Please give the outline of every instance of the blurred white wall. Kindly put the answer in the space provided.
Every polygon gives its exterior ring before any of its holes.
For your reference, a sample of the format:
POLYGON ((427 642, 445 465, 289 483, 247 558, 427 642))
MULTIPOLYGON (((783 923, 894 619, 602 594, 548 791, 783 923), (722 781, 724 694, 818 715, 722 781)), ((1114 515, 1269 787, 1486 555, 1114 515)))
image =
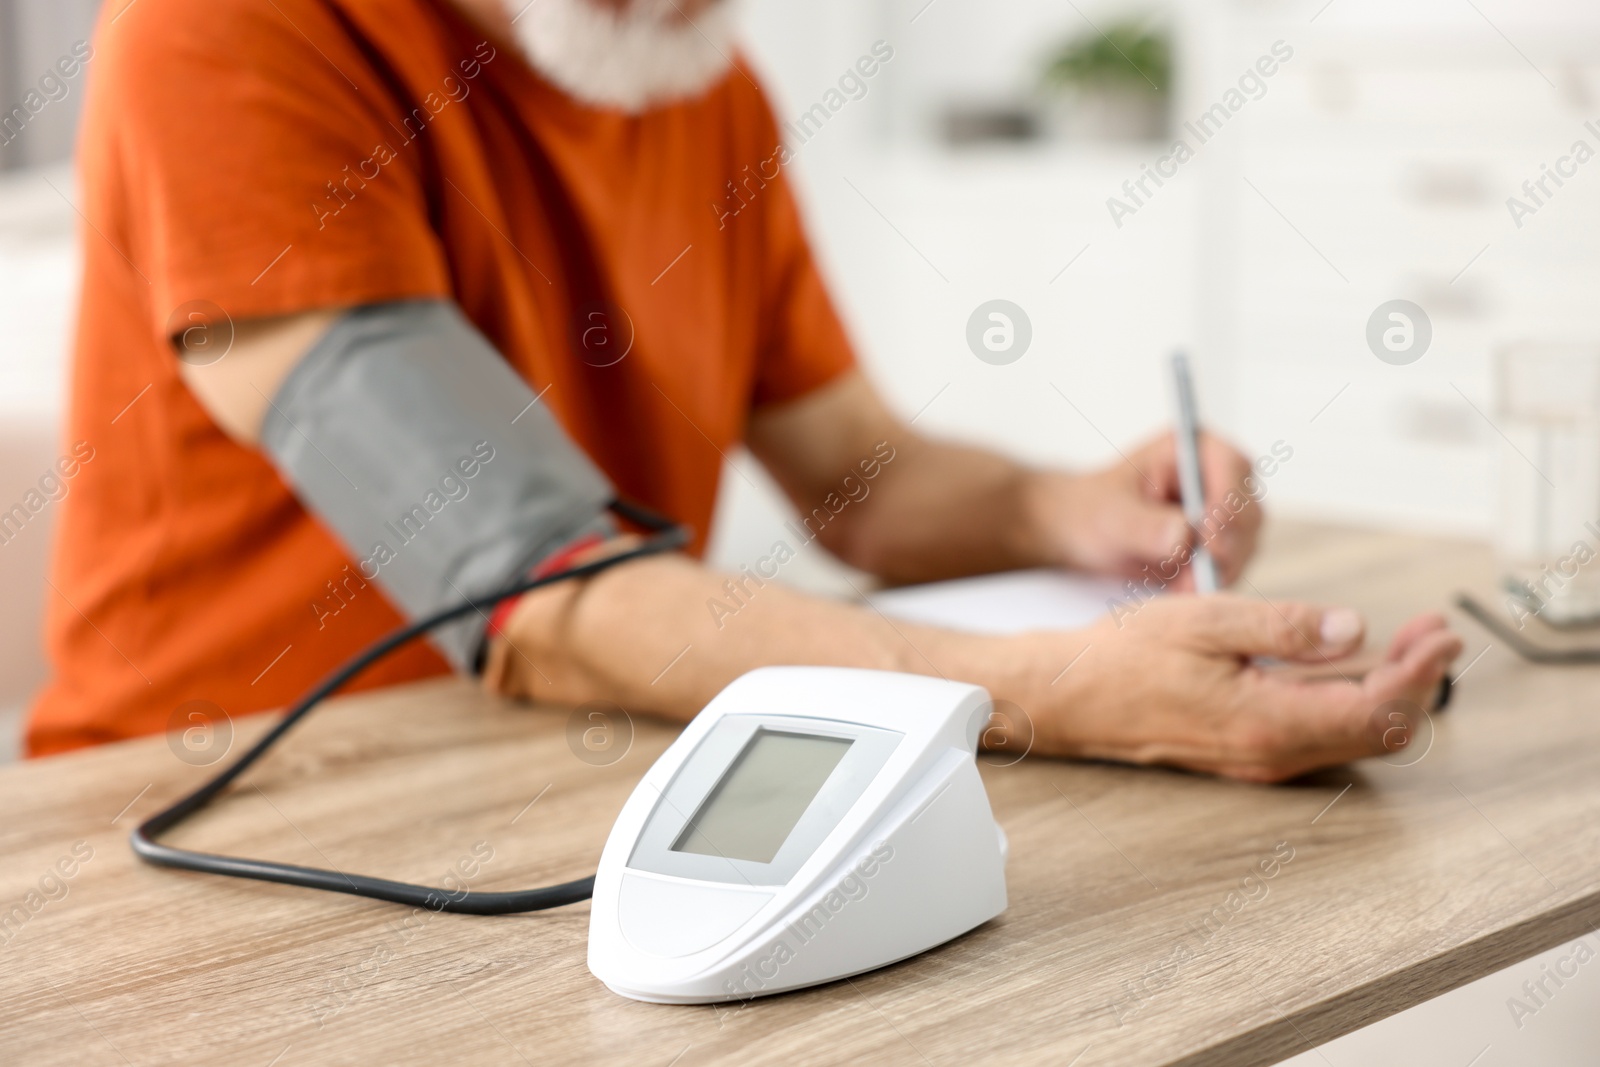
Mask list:
POLYGON ((1579 4, 1433 3, 1392 4, 1337 0, 1311 25, 1301 15, 1310 8, 1263 6, 1216 20, 1197 20, 1197 82, 1223 85, 1270 41, 1284 39, 1296 49, 1265 95, 1219 135, 1202 177, 1200 341, 1214 375, 1216 411, 1247 442, 1283 438, 1297 444, 1297 460, 1284 471, 1280 501, 1298 511, 1337 518, 1487 535, 1495 523, 1496 471, 1511 451, 1498 426, 1490 373, 1490 351, 1513 340, 1600 342, 1600 310, 1588 296, 1600 279, 1594 239, 1600 236, 1600 168, 1583 173, 1519 230, 1505 201, 1580 138, 1600 148, 1585 122, 1600 117, 1600 8, 1579 4), (1396 297, 1412 300, 1429 313, 1433 346, 1416 364, 1392 367, 1372 357, 1362 331, 1375 307, 1396 297))
MULTIPOLYGON (((1115 226, 1105 203, 1163 151, 1161 146, 1041 143, 951 150, 934 137, 939 110, 955 100, 998 101, 1026 94, 1050 46, 1152 4, 945 0, 827 0, 811 4, 754 0, 749 43, 784 116, 798 115, 878 38, 896 49, 864 100, 848 104, 802 152, 794 167, 819 247, 868 369, 917 426, 991 444, 1044 463, 1098 464, 1169 418, 1162 360, 1175 345, 1193 350, 1205 418, 1255 453, 1282 439, 1296 450, 1270 487, 1268 506, 1284 514, 1484 536, 1494 527, 1499 467, 1522 462, 1497 425, 1488 361, 1495 346, 1524 339, 1600 343, 1600 306, 1588 296, 1600 278, 1600 164, 1518 229, 1505 201, 1581 136, 1600 149, 1583 122, 1600 118, 1600 7, 1575 0, 1387 3, 1380 0, 1192 0, 1163 6, 1179 37, 1178 118, 1197 118, 1280 40, 1294 55, 1222 129, 1187 162, 1137 213, 1115 226), (1019 303, 1033 320, 1034 346, 1020 362, 996 368, 975 360, 962 337, 968 314, 995 296, 1019 303), (1422 305, 1435 330, 1430 352, 1409 367, 1381 363, 1365 346, 1365 322, 1379 304, 1400 297, 1422 305)), ((734 563, 770 546, 775 504, 732 478, 716 556, 734 563)))
MULTIPOLYGON (((48 76, 55 61, 68 52, 74 42, 87 39, 101 0, 0 0, 0 113, 7 112, 23 103, 29 90, 37 88, 41 77, 48 76)), ((68 91, 29 116, 24 133, 13 136, 0 135, 0 170, 43 165, 64 159, 71 151, 81 99, 80 86, 68 86, 68 91)), ((51 97, 62 92, 50 86, 51 97)))
MULTIPOLYGON (((58 457, 66 355, 77 286, 78 259, 73 241, 75 215, 51 185, 71 195, 71 177, 64 165, 58 167, 0 175, 0 342, 0 510, 10 509, 38 480, 58 457)), ((39 641, 45 590, 44 576, 55 510, 46 507, 16 535, 0 543, 0 590, 4 590, 4 611, 0 613, 0 761, 15 752, 19 708, 43 677, 45 667, 39 641)))

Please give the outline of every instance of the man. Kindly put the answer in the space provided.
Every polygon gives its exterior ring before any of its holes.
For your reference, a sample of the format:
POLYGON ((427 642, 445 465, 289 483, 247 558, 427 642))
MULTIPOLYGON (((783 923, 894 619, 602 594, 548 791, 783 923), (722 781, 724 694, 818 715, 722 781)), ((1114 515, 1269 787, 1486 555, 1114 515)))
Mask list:
MULTIPOLYGON (((72 434, 95 447, 68 497, 54 573, 49 641, 57 670, 29 725, 34 754, 171 728, 175 709, 201 699, 234 714, 282 706, 341 660, 400 623, 535 570, 612 551, 630 535, 596 509, 612 493, 662 512, 695 531, 691 553, 628 562, 587 580, 549 587, 396 656, 361 677, 366 687, 479 668, 493 691, 564 705, 598 698, 684 720, 733 677, 763 663, 825 663, 931 673, 982 684, 1029 715, 1035 752, 1156 763, 1268 781, 1382 750, 1372 713, 1390 699, 1425 704, 1461 645, 1436 615, 1412 620, 1364 681, 1300 682, 1255 666, 1252 656, 1325 665, 1353 653, 1364 637, 1356 612, 1224 595, 1167 597, 1083 631, 991 638, 886 621, 867 609, 763 584, 730 620, 706 611, 727 579, 698 563, 725 451, 745 442, 804 514, 836 494, 847 474, 876 470, 872 491, 821 526, 820 541, 843 560, 894 583, 1041 565, 1139 577, 1187 557, 1170 439, 1156 440, 1104 472, 1069 476, 923 437, 891 414, 859 372, 808 251, 784 175, 764 172, 729 219, 726 186, 780 143, 764 97, 732 54, 731 6, 716 0, 219 0, 139 0, 103 15, 82 144, 85 273, 73 399, 72 434)), ((1226 522, 1210 545, 1228 582, 1251 555, 1260 516, 1251 505, 1226 522)), ((1217 501, 1241 488, 1250 465, 1222 443, 1205 442, 1206 477, 1217 501)))

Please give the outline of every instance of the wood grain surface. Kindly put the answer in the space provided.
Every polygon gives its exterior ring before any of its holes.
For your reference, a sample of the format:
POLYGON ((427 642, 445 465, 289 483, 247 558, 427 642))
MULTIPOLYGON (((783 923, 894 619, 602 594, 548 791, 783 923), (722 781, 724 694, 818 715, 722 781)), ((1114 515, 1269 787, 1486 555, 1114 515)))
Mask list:
MULTIPOLYGON (((180 760, 164 737, 0 769, 0 952, 0 1062, 70 1064, 596 1063, 639 1065, 768 1064, 1271 1064, 1600 926, 1600 670, 1526 667, 1469 622, 1455 706, 1436 719, 1431 746, 1271 788, 1105 765, 985 757, 984 774, 996 815, 1011 839, 1009 911, 953 943, 894 967, 810 991, 719 1007, 650 1006, 615 997, 586 971, 587 904, 511 918, 441 916, 350 897, 157 869, 136 862, 125 841, 130 826, 210 773, 180 760)), ((454 680, 343 700, 325 708, 175 841, 214 850, 414 880, 440 881, 464 859, 475 889, 513 889, 592 873, 606 834, 632 785, 672 738, 671 727, 636 718, 625 754, 609 763, 584 761, 569 744, 569 712, 503 705, 454 680)), ((1242 592, 1357 604, 1382 636, 1415 610, 1444 610, 1454 589, 1490 578, 1488 552, 1472 544, 1280 523, 1242 592)), ((268 724, 255 716, 236 723, 234 751, 268 724)))

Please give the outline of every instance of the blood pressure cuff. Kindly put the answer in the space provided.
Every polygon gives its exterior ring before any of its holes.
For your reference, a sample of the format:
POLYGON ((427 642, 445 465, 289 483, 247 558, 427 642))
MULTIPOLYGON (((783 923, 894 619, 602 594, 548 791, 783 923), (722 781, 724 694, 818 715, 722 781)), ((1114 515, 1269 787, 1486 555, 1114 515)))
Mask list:
MULTIPOLYGON (((505 587, 579 537, 615 532, 605 510, 615 493, 605 477, 564 432, 548 409, 452 302, 407 301, 358 308, 341 317, 294 367, 269 406, 261 431, 262 446, 303 503, 338 536, 367 580, 375 581, 410 620, 505 587)), ((458 672, 475 670, 488 618, 481 612, 436 630, 431 638, 458 672)))

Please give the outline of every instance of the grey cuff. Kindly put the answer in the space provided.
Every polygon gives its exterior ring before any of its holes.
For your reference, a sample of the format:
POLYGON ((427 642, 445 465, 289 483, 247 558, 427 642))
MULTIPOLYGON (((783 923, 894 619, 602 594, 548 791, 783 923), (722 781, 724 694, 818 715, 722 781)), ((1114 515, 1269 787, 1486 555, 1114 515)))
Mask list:
MULTIPOLYGON (((261 429, 261 445, 304 504, 340 539, 367 580, 375 581, 410 620, 508 586, 542 560, 587 533, 609 536, 615 529, 605 510, 615 494, 606 478, 568 437, 545 405, 451 302, 417 301, 369 306, 351 311, 336 322, 291 371, 270 404, 261 429)), ((430 638, 458 672, 475 670, 488 618, 478 613, 435 630, 430 638)))

